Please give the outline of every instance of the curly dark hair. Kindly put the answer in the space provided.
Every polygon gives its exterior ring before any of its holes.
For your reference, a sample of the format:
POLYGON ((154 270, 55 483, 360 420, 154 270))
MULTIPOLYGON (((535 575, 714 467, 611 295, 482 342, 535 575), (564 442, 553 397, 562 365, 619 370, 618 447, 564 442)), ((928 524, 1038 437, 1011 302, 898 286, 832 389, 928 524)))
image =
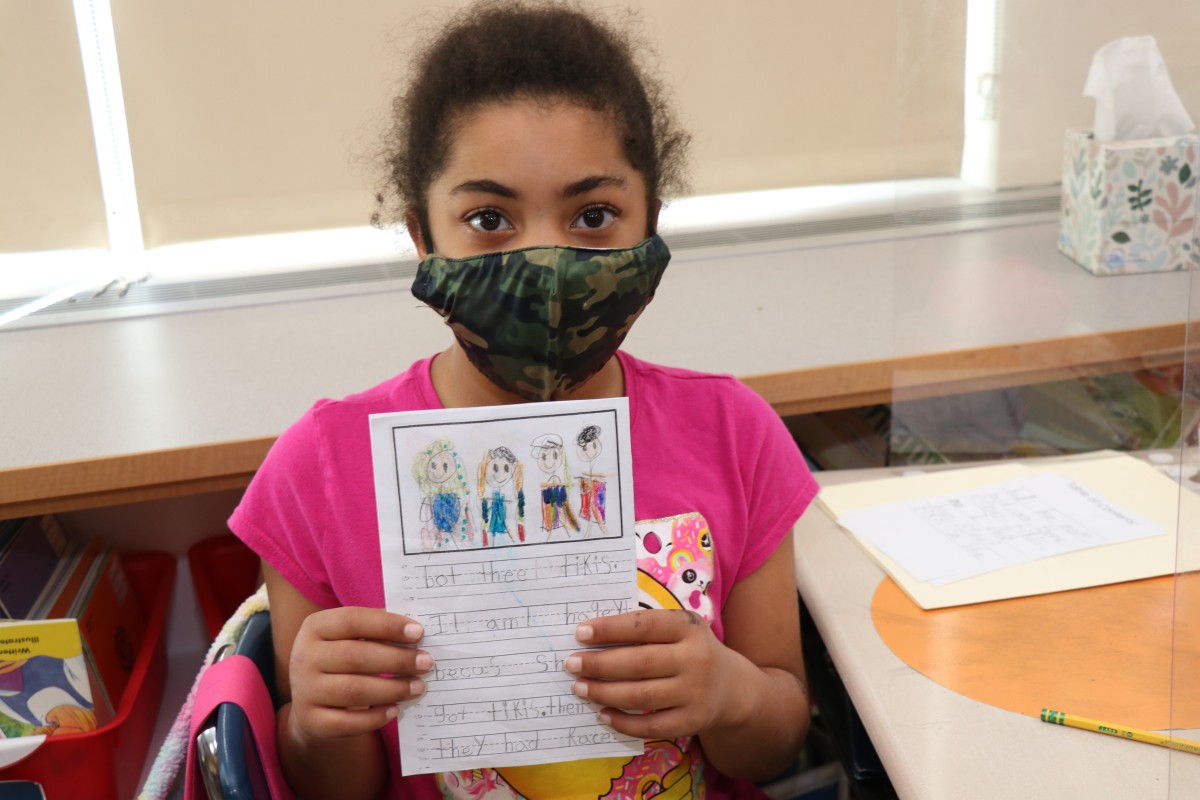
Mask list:
POLYGON ((427 190, 445 164, 458 120, 481 104, 515 98, 567 99, 608 115, 617 123, 628 162, 644 176, 651 209, 657 199, 684 188, 686 151, 690 137, 678 126, 666 100, 666 92, 638 55, 649 53, 626 25, 625 31, 573 5, 519 0, 485 0, 469 7, 432 38, 414 58, 406 91, 393 101, 393 120, 384 142, 385 177, 372 221, 377 226, 403 221, 407 213, 414 213, 430 250, 427 190))
POLYGON ((586 444, 599 438, 600 432, 600 428, 595 425, 587 425, 579 433, 576 441, 577 445, 581 447, 586 444))

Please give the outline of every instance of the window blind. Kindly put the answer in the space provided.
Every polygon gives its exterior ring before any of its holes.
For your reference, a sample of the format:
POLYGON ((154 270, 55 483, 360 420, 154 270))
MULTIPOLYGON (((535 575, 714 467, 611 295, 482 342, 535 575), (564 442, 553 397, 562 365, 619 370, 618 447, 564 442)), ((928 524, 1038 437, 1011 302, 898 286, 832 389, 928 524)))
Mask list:
POLYGON ((0 0, 0 135, 0 252, 14 252, 107 247, 107 233, 82 65, 71 2, 30 2, 26 0, 0 0))
MULTIPOLYGON (((168 244, 260 234, 364 225, 370 216, 376 171, 373 157, 410 49, 463 3, 444 0, 357 0, 352 7, 271 0, 165 3, 160 0, 111 0, 143 235, 148 250, 168 244)), ((655 43, 682 122, 694 135, 692 189, 701 194, 956 174, 961 153, 964 4, 959 0, 820 0, 729 3, 725 0, 660 0, 638 5, 645 37, 655 43)), ((5 210, 20 209, 22 224, 0 229, 0 252, 94 246, 104 244, 103 216, 70 3, 0 0, 5 15, 2 92, 18 99, 15 125, 5 124, 2 170, 5 210)))

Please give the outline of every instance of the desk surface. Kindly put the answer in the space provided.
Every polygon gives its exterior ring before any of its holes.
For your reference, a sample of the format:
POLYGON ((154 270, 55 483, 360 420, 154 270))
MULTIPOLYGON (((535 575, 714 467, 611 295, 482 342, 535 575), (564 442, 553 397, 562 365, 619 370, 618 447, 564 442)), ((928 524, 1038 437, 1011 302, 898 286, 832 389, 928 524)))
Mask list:
MULTIPOLYGON (((871 599, 884 574, 820 508, 810 509, 796 528, 797 585, 901 800, 1111 797, 1144 800, 1178 800, 1200 796, 1200 757, 1087 732, 1048 725, 1036 719, 983 704, 944 688, 907 666, 887 647, 876 632, 870 616, 871 599)), ((889 469, 819 473, 818 478, 825 485, 888 475, 889 469)), ((1181 691, 1193 689, 1200 676, 1181 676, 1181 691)), ((1179 734, 1194 739, 1195 730, 1179 734)))
MULTIPOLYGON (((1156 359, 1178 362, 1183 350, 1191 275, 1171 273, 1103 278, 1092 277, 1055 250, 1056 222, 852 243, 810 241, 679 252, 654 301, 626 341, 627 350, 648 360, 740 376, 785 415, 934 394, 1060 378, 1085 368, 1128 369, 1156 359)), ((373 385, 449 343, 442 321, 402 291, 386 291, 333 298, 0 332, 0 518, 50 510, 65 510, 245 486, 276 436, 320 397, 337 397, 373 385)))

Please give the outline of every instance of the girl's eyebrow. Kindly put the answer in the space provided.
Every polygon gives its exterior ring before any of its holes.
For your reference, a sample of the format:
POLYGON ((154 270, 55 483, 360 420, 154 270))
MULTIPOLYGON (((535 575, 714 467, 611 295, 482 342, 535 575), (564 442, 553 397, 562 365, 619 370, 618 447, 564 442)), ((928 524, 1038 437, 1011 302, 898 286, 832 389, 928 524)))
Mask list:
POLYGON ((479 192, 497 195, 505 198, 514 199, 518 197, 517 191, 493 180, 487 179, 478 179, 466 181, 457 185, 450 191, 451 195, 470 192, 479 192))
MULTIPOLYGON (((625 179, 617 176, 605 175, 593 175, 571 183, 564 187, 561 197, 568 199, 602 187, 626 188, 628 184, 625 179)), ((451 195, 474 192, 490 194, 511 199, 517 199, 519 194, 516 190, 490 179, 476 179, 466 181, 457 185, 450 191, 451 195)))
POLYGON ((603 175, 593 175, 569 184, 563 189, 562 195, 566 200, 597 188, 608 187, 627 188, 627 183, 622 177, 603 175))

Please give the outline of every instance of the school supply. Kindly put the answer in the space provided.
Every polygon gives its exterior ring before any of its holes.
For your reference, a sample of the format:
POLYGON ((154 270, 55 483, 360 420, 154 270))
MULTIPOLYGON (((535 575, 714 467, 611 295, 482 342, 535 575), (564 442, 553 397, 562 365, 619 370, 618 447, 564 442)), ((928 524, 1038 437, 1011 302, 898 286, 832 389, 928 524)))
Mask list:
POLYGON ((1040 717, 1043 722, 1096 732, 1124 739, 1161 746, 1180 751, 1200 754, 1200 742, 1193 741, 1168 735, 1101 721, 1048 709, 1042 709, 1040 717))
POLYGON ((41 785, 33 781, 0 781, 0 796, 8 800, 46 800, 46 796, 41 785))
POLYGON ((61 560, 68 550, 68 541, 52 515, 44 515, 0 522, 0 617, 11 619, 31 619, 31 611, 58 568, 61 560))
POLYGON ((1083 456, 942 471, 827 487, 820 493, 819 502, 875 561, 921 608, 931 609, 1101 585, 1200 569, 1200 555, 1185 549, 1176 564, 1178 520, 1200 518, 1200 499, 1150 466, 1129 456, 1105 452, 1083 456), (871 541, 846 528, 844 520, 868 509, 919 500, 938 501, 976 491, 992 489, 1007 482, 1047 475, 1060 475, 1085 490, 1091 499, 1108 504, 1115 512, 1156 526, 1162 532, 1066 552, 1050 553, 1031 561, 993 564, 996 568, 981 574, 969 574, 941 565, 927 569, 923 580, 871 541))
POLYGON ((92 571, 93 565, 109 548, 98 539, 93 537, 84 542, 74 542, 69 545, 67 554, 62 558, 59 566, 29 615, 30 619, 54 619, 67 617, 71 607, 92 571))
POLYGON ((44 620, 40 621, 7 621, 0 623, 0 730, 4 740, 37 735, 64 735, 89 731, 97 728, 97 719, 92 699, 93 695, 78 625, 75 620, 44 620))
POLYGON ((68 620, 82 638, 82 660, 92 678, 90 702, 101 726, 112 719, 128 680, 145 631, 144 615, 132 596, 121 563, 113 549, 95 537, 73 537, 65 534, 52 514, 0 523, 0 616, 29 621, 68 620))
MULTIPOLYGON (((640 603, 627 398, 373 414, 370 420, 380 544, 387 609, 423 621, 422 648, 435 659, 426 694, 406 705, 399 722, 402 774, 541 765, 584 758, 642 755, 645 743, 596 721, 600 708, 577 697, 563 663, 575 652, 590 648, 575 638, 577 625, 588 619, 633 611, 640 603), (469 477, 484 472, 483 490, 513 497, 509 481, 485 478, 498 447, 530 453, 523 473, 541 472, 542 527, 521 539, 495 530, 488 540, 472 535, 471 515, 478 506, 469 477), (604 494, 588 492, 588 520, 597 524, 585 532, 571 508, 582 505, 568 466, 567 441, 575 441, 592 477, 605 479, 604 494)), ((504 502, 492 510, 505 515, 504 502)))
POLYGON ((167 674, 167 655, 165 627, 177 561, 175 556, 165 553, 124 554, 121 559, 131 589, 141 607, 147 610, 146 632, 134 668, 113 719, 94 730, 69 736, 36 736, 0 743, 24 745, 14 753, 0 752, 0 778, 33 781, 41 785, 50 798, 87 798, 91 800, 121 800, 135 796, 154 732, 167 674))
POLYGON ((77 620, 87 646, 86 652, 95 669, 104 705, 116 709, 126 688, 145 634, 145 617, 133 594, 117 554, 110 547, 104 546, 92 562, 80 588, 65 615, 77 620))

